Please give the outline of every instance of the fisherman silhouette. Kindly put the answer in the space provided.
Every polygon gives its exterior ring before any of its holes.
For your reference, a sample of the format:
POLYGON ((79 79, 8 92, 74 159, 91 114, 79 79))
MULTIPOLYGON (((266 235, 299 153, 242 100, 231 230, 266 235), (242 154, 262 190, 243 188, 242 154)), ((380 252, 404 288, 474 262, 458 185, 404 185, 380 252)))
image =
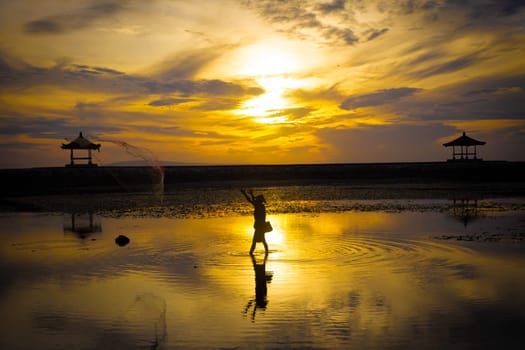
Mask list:
POLYGON ((255 248, 257 242, 262 242, 264 246, 266 254, 268 251, 268 245, 265 238, 265 233, 270 231, 269 226, 266 221, 266 214, 265 199, 263 195, 254 196, 252 189, 248 193, 244 190, 241 190, 241 192, 249 202, 253 205, 254 209, 254 233, 249 253, 252 255, 255 248))

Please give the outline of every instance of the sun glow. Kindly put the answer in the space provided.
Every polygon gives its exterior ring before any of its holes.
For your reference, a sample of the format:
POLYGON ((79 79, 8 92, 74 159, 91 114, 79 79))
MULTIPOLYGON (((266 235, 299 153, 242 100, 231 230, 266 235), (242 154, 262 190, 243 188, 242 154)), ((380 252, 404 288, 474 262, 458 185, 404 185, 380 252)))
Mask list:
POLYGON ((285 43, 270 41, 270 42, 247 46, 241 50, 238 60, 240 62, 240 67, 238 73, 245 76, 257 77, 272 76, 292 73, 301 68, 300 62, 295 56, 293 52, 289 50, 285 43))
POLYGON ((241 113, 249 116, 258 117, 264 117, 269 116, 276 113, 280 110, 285 109, 288 105, 286 99, 282 95, 282 91, 268 91, 262 95, 247 101, 242 105, 241 113))
POLYGON ((254 117, 256 122, 267 124, 279 124, 287 122, 287 116, 279 115, 282 110, 294 107, 293 101, 286 97, 286 93, 291 89, 300 87, 304 85, 303 81, 282 76, 277 76, 273 77, 263 77, 256 80, 264 88, 265 93, 244 103, 239 111, 242 114, 254 117))
POLYGON ((237 110, 238 114, 254 117, 254 121, 265 124, 280 124, 289 122, 285 115, 281 115, 281 111, 287 109, 294 107, 294 102, 286 95, 290 90, 303 86, 305 82, 292 76, 303 67, 304 62, 297 57, 297 53, 292 50, 286 43, 278 41, 270 41, 249 46, 242 48, 235 61, 240 62, 238 72, 241 76, 247 76, 255 80, 265 91, 263 94, 247 101, 237 110))

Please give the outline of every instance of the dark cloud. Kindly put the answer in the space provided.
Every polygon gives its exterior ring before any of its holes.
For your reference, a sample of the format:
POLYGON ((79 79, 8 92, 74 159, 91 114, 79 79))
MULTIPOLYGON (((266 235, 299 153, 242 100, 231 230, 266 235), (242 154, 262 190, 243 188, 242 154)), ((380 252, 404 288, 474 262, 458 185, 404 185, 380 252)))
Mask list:
POLYGON ((63 130, 67 125, 67 120, 59 118, 53 119, 38 117, 30 117, 19 115, 14 116, 2 116, 2 122, 0 125, 0 135, 12 135, 25 134, 38 137, 42 133, 47 134, 56 132, 58 130, 63 130))
POLYGON ((335 38, 339 39, 338 41, 342 40, 345 44, 350 45, 352 45, 358 42, 359 40, 358 38, 351 29, 347 28, 343 28, 343 29, 336 27, 327 27, 322 31, 323 35, 326 39, 331 40, 335 37, 335 38))
POLYGON ((427 68, 421 69, 411 73, 412 76, 421 79, 426 78, 437 75, 452 73, 468 67, 475 64, 479 64, 483 59, 477 54, 469 55, 457 58, 444 63, 434 65, 427 68))
POLYGON ((171 82, 160 82, 145 78, 137 79, 137 85, 142 86, 147 93, 158 94, 179 93, 184 96, 201 95, 235 96, 239 96, 250 95, 248 96, 258 95, 264 92, 263 89, 256 87, 245 87, 241 85, 216 79, 210 80, 178 80, 171 82))
POLYGON ((241 83, 223 81, 218 79, 201 80, 179 79, 161 80, 154 77, 131 75, 109 68, 74 64, 64 65, 48 68, 35 67, 27 64, 20 64, 15 69, 0 58, 0 89, 25 88, 40 86, 57 86, 65 88, 91 91, 127 94, 158 94, 165 95, 177 92, 185 97, 193 95, 230 96, 236 96, 241 98, 245 96, 253 96, 261 94, 265 91, 258 86, 246 86, 241 83))
POLYGON ((405 0, 404 3, 401 4, 401 8, 402 8, 405 14, 411 14, 415 12, 416 8, 417 5, 415 0, 405 0))
POLYGON ((485 19, 490 18, 496 16, 500 16, 505 17, 514 15, 518 13, 521 9, 525 8, 525 1, 521 0, 492 0, 482 4, 473 3, 471 10, 469 14, 470 18, 475 19, 485 19))
POLYGON ((209 111, 223 111, 235 109, 239 107, 240 103, 239 99, 217 98, 209 99, 196 106, 192 107, 192 110, 209 111))
POLYGON ((336 11, 344 10, 345 6, 346 0, 334 0, 331 2, 319 4, 317 8, 322 12, 324 13, 328 13, 336 11))
POLYGON ((193 81, 197 92, 212 95, 242 95, 246 93, 253 94, 259 94, 264 91, 261 89, 246 89, 238 84, 227 82, 217 79, 211 80, 205 80, 193 81))
POLYGON ((396 112, 414 119, 430 121, 441 120, 445 121, 456 120, 470 121, 474 120, 525 119, 525 75, 519 75, 513 76, 496 78, 492 77, 479 78, 458 84, 451 85, 432 90, 426 90, 419 95, 417 99, 406 100, 394 103, 390 107, 396 112))
POLYGON ((77 102, 74 108, 78 110, 84 110, 88 109, 99 108, 100 106, 100 104, 95 103, 77 102))
MULTIPOLYGON (((437 19, 448 20, 453 15, 459 15, 463 16, 464 21, 457 23, 461 30, 468 28, 481 28, 484 30, 495 27, 508 28, 511 23, 511 17, 521 14, 525 5, 524 0, 487 0, 483 1, 469 0, 446 0, 441 2, 436 0, 420 1, 410 0, 400 5, 405 14, 417 13, 420 9, 426 13, 426 19, 436 20, 437 19)), ((520 25, 520 18, 516 21, 520 25)), ((454 24, 453 20, 450 24, 454 24)))
MULTIPOLYGON (((154 125, 153 124, 141 125, 140 127, 140 131, 150 134, 161 135, 173 136, 186 137, 195 137, 201 134, 196 131, 183 128, 178 126, 154 125)), ((132 130, 131 126, 128 130, 132 130)))
POLYGON ((418 65, 422 65, 427 66, 431 61, 439 59, 443 57, 445 55, 441 52, 439 51, 435 51, 431 50, 421 54, 414 59, 410 60, 406 65, 409 69, 413 67, 417 67, 418 65))
POLYGON ((309 13, 307 11, 303 10, 302 5, 299 1, 295 0, 287 1, 261 0, 248 0, 243 2, 243 5, 248 8, 255 10, 261 16, 267 20, 274 23, 285 22, 289 22, 295 19, 302 18, 309 13))
MULTIPOLYGON (((293 108, 285 108, 269 110, 267 111, 271 113, 266 117, 271 118, 285 117, 285 121, 280 124, 295 124, 296 122, 300 122, 304 119, 308 119, 312 112, 316 110, 315 108, 307 107, 295 107, 293 108)), ((290 132, 285 135, 288 135, 294 133, 298 131, 294 127, 290 132)), ((280 130, 279 135, 284 136, 283 130, 280 130)), ((272 136, 267 140, 270 140, 272 136)))
MULTIPOLYGON (((468 97, 485 96, 489 96, 494 94, 505 93, 508 91, 512 90, 512 88, 501 87, 499 88, 485 88, 477 90, 474 90, 468 91, 462 94, 463 97, 468 97)), ((519 88, 520 91, 523 88, 519 88)))
POLYGON ((341 92, 339 88, 339 84, 337 83, 329 87, 322 86, 315 89, 311 89, 307 90, 303 89, 297 89, 290 93, 289 96, 305 101, 320 101, 332 103, 337 103, 345 98, 345 97, 341 92))
POLYGON ((388 32, 389 29, 387 28, 382 28, 384 29, 376 30, 372 31, 368 36, 367 41, 370 41, 375 39, 384 34, 388 32))
POLYGON ((417 20, 413 23, 420 29, 427 27, 434 22, 456 27, 454 35, 459 35, 466 30, 479 29, 484 31, 491 30, 495 28, 508 29, 509 25, 516 24, 522 27, 523 20, 519 18, 525 7, 525 2, 522 0, 486 0, 482 1, 474 0, 401 0, 397 1, 391 1, 389 4, 378 2, 378 8, 384 13, 393 16, 412 16, 412 20, 415 16, 422 15, 424 22, 416 24, 417 20))
POLYGON ((445 0, 444 4, 447 5, 461 6, 465 6, 470 4, 471 0, 445 0))
POLYGON ((59 24, 54 21, 50 19, 43 19, 41 20, 37 20, 29 22, 25 25, 25 31, 29 33, 58 33, 64 30, 59 24))
POLYGON ((433 0, 429 0, 422 4, 422 9, 427 10, 431 10, 437 8, 439 5, 437 1, 433 0))
POLYGON ((168 106, 177 105, 183 103, 194 101, 193 99, 183 98, 164 98, 166 99, 162 99, 154 100, 148 103, 149 106, 158 107, 168 106))
POLYGON ((314 108, 302 107, 299 107, 295 108, 290 108, 281 110, 279 114, 276 115, 285 115, 288 119, 293 120, 299 120, 308 116, 309 116, 311 112, 315 111, 315 109, 314 108))
POLYGON ((123 72, 116 70, 108 68, 102 67, 95 67, 84 65, 73 64, 72 66, 77 68, 79 72, 85 73, 88 74, 105 74, 120 75, 124 74, 123 72))
POLYGON ((69 11, 65 11, 62 13, 27 22, 24 27, 25 32, 31 34, 58 34, 84 28, 89 26, 98 19, 112 16, 123 10, 122 1, 97 1, 90 6, 69 11))
POLYGON ((376 106, 383 105, 389 103, 394 102, 405 97, 411 96, 418 92, 423 90, 418 88, 400 87, 402 88, 396 88, 381 90, 371 93, 351 96, 346 99, 341 103, 340 108, 348 110, 364 107, 376 106))
POLYGON ((72 137, 78 134, 81 129, 86 135, 97 132, 116 132, 122 129, 118 127, 109 125, 94 125, 89 120, 84 123, 78 119, 73 119, 69 117, 55 116, 53 119, 39 116, 15 115, 17 116, 11 116, 3 117, 0 127, 0 135, 8 136, 19 135, 26 135, 36 139, 47 138, 53 138, 62 139, 65 137, 72 137))
POLYGON ((346 1, 336 0, 314 6, 307 2, 299 0, 282 1, 278 0, 259 0, 255 1, 245 1, 244 5, 258 13, 262 18, 271 23, 278 25, 281 32, 289 36, 300 39, 314 41, 352 45, 356 44, 359 40, 350 25, 356 21, 351 18, 352 11, 345 9, 346 1), (322 15, 337 14, 340 24, 332 24, 334 21, 323 21, 322 15), (313 29, 313 33, 306 34, 304 29, 313 29))
MULTIPOLYGON (((387 28, 379 29, 370 28, 371 23, 364 23, 358 14, 369 11, 363 1, 347 1, 337 0, 317 2, 294 0, 285 1, 279 0, 246 0, 242 4, 255 12, 266 21, 275 25, 277 30, 295 39, 314 41, 324 44, 340 44, 351 45, 372 40, 387 32, 387 28), (361 38, 354 33, 359 32, 364 32, 365 36, 361 38)), ((459 35, 474 28, 484 30, 499 28, 503 30, 508 29, 510 25, 523 27, 523 20, 519 16, 525 7, 525 2, 521 0, 487 0, 482 2, 471 0, 401 0, 389 2, 380 1, 368 2, 383 14, 382 24, 398 23, 407 20, 399 17, 410 16, 415 28, 428 29, 434 23, 438 25, 436 33, 442 32, 442 24, 450 28, 455 27, 454 34, 459 35)))

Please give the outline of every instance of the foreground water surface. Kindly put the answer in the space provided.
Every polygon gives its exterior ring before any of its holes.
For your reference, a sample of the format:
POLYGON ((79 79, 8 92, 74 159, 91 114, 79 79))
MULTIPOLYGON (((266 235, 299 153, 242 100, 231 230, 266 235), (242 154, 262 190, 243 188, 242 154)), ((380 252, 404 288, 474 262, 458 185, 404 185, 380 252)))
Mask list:
POLYGON ((257 348, 460 349, 521 349, 525 340, 525 212, 521 209, 486 209, 482 213, 466 211, 462 210, 358 210, 312 213, 268 213, 274 230, 266 235, 271 250, 267 257, 259 247, 253 259, 247 254, 252 236, 252 217, 243 213, 202 217, 159 217, 88 214, 26 213, 5 213, 0 216, 0 296, 1 332, 0 349, 118 349, 257 348), (121 247, 114 243, 120 233, 130 238, 130 243, 121 247))

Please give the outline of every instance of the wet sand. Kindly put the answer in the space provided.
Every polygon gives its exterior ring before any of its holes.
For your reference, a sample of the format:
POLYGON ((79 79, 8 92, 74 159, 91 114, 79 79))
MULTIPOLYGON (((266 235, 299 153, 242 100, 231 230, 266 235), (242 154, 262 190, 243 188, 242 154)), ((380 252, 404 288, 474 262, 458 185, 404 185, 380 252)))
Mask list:
MULTIPOLYGON (((360 211, 455 211, 472 207, 477 211, 482 212, 489 210, 516 210, 525 208, 525 195, 521 194, 521 183, 482 183, 466 185, 456 183, 392 184, 378 183, 380 184, 337 184, 257 186, 255 190, 266 195, 268 211, 273 214, 360 211)), ((226 184, 180 186, 172 187, 162 192, 151 186, 148 191, 124 193, 98 193, 10 196, 0 197, 0 212, 18 212, 97 213, 103 216, 120 217, 127 216, 144 217, 201 218, 236 215, 250 215, 251 209, 238 190, 246 184, 233 182, 226 184)))

